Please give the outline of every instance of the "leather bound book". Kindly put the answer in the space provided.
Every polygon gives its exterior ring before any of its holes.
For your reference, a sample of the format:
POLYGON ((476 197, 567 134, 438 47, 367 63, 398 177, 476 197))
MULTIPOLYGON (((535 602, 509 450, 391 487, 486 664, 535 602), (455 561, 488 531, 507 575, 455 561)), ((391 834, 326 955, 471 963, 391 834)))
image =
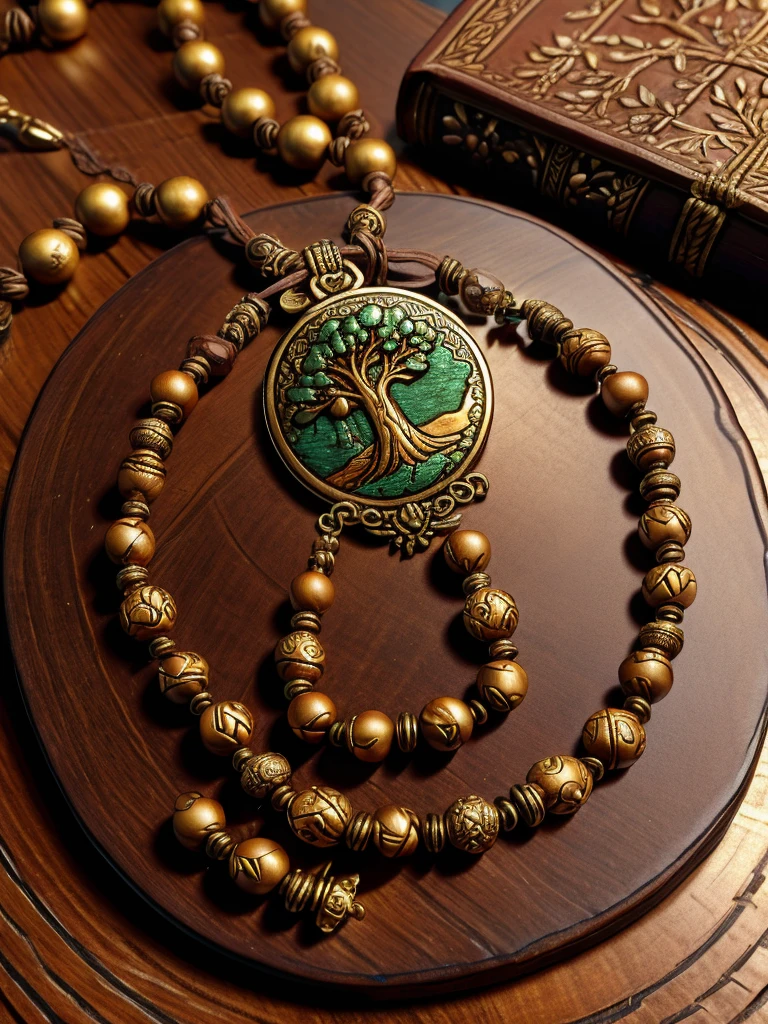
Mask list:
POLYGON ((749 291, 749 284, 768 285, 768 0, 465 0, 411 64, 401 87, 398 109, 398 129, 407 142, 424 144, 442 156, 461 157, 508 184, 508 195, 519 196, 522 185, 574 212, 573 225, 597 222, 607 232, 709 284, 749 291))

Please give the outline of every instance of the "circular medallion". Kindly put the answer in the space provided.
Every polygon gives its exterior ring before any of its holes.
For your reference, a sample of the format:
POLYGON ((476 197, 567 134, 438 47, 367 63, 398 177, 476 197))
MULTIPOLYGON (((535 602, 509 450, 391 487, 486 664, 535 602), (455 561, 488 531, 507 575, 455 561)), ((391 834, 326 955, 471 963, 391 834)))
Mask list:
POLYGON ((392 288, 368 287, 328 299, 310 309, 282 338, 271 357, 264 383, 265 412, 272 439, 290 471, 313 492, 332 502, 354 500, 373 506, 394 506, 435 495, 468 472, 483 449, 492 416, 492 387, 487 365, 471 334, 454 314, 428 297, 392 288))

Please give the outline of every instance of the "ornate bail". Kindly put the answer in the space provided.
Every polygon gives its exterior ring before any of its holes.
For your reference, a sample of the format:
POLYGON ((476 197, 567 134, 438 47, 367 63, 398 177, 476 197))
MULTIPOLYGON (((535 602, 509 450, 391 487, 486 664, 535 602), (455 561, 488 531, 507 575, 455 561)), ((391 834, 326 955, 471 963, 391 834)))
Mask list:
POLYGON ((351 261, 343 259, 340 249, 332 240, 322 239, 312 243, 303 250, 303 258, 309 274, 308 288, 311 295, 300 289, 289 289, 281 295, 280 304, 284 311, 291 313, 303 312, 311 303, 313 298, 321 301, 329 297, 358 288, 362 285, 364 278, 363 274, 351 261))

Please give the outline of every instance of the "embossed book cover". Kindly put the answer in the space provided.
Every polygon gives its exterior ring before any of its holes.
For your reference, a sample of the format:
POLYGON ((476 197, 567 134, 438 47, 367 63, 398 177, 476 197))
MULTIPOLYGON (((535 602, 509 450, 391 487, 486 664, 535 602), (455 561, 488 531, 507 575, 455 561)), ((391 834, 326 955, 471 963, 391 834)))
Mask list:
POLYGON ((402 85, 398 113, 399 130, 407 141, 427 144, 445 155, 454 154, 507 179, 511 198, 525 185, 694 275, 741 286, 768 280, 768 0, 475 0, 466 0, 413 62, 402 85))

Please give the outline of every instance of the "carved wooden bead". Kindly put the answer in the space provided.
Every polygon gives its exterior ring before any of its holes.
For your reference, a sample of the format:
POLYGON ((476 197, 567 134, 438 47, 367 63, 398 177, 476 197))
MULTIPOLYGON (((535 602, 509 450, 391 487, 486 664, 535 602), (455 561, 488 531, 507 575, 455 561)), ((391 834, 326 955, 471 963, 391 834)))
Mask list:
POLYGON ((118 471, 117 484, 122 497, 133 499, 142 498, 149 504, 156 499, 164 486, 166 471, 162 461, 156 453, 148 449, 138 449, 124 459, 118 471))
POLYGON ((224 828, 226 822, 223 808, 218 801, 208 798, 197 792, 186 792, 176 798, 172 824, 175 837, 187 849, 198 849, 211 834, 224 828))
POLYGON ((276 887, 287 874, 290 868, 290 861, 284 849, 277 843, 267 838, 257 837, 239 842, 230 855, 228 868, 230 877, 239 888, 252 895, 264 895, 276 887))
POLYGON ((493 845, 499 833, 499 817, 497 807, 476 795, 470 795, 458 799, 446 810, 444 818, 447 835, 452 845, 458 849, 474 855, 482 854, 493 845))
POLYGON ((153 451, 162 461, 170 456, 173 445, 173 434, 167 423, 158 418, 153 417, 139 420, 131 430, 129 436, 129 440, 132 448, 153 451))
POLYGON ((524 669, 516 662, 505 660, 496 660, 488 663, 481 667, 477 676, 477 685, 482 699, 493 709, 504 713, 514 709, 526 696, 528 689, 528 677, 524 669))
POLYGON ((663 545, 671 542, 684 547, 691 535, 692 527, 691 519, 685 511, 677 506, 666 502, 654 502, 640 517, 638 528, 640 538, 645 547, 655 552, 663 545))
POLYGON ((658 501, 675 502, 680 494, 681 486, 680 478, 675 474, 663 468, 649 470, 642 479, 639 486, 640 495, 651 504, 658 501))
POLYGON ((673 462, 675 455, 675 442, 672 434, 667 430, 654 424, 648 424, 633 432, 627 442, 627 453, 632 463, 642 472, 646 472, 656 467, 666 468, 673 462))
POLYGON ((143 566, 148 565, 155 553, 155 540, 152 531, 144 521, 136 517, 124 517, 111 524, 107 531, 105 538, 105 551, 112 562, 124 565, 133 564, 143 566))
POLYGON ((642 587, 643 597, 650 606, 655 608, 667 604, 673 604, 683 608, 689 607, 695 600, 697 588, 695 575, 688 567, 675 564, 665 563, 653 567, 645 576, 642 587))
POLYGON ((390 752, 394 736, 395 726, 391 719, 382 712, 371 710, 350 718, 345 731, 347 748, 358 760, 368 763, 377 763, 383 761, 390 752))
POLYGON ((593 713, 583 727, 582 742, 588 756, 598 759, 606 769, 622 769, 631 766, 642 754, 646 745, 646 737, 644 728, 636 716, 627 710, 612 708, 607 708, 593 713))
POLYGON ((160 373, 153 378, 150 384, 150 395, 153 403, 172 403, 181 407, 184 417, 188 417, 198 402, 198 391, 197 386, 191 376, 181 371, 171 370, 160 373))
POLYGON ((275 659, 277 672, 280 678, 286 682, 296 679, 303 679, 313 683, 318 681, 323 674, 325 662, 325 652, 317 637, 309 631, 294 631, 279 642, 275 650, 275 659))
POLYGON ((379 852, 388 859, 409 856, 415 852, 419 841, 419 819, 413 811, 396 805, 385 805, 377 809, 373 815, 373 826, 372 839, 379 852))
POLYGON ((329 787, 314 786, 297 794, 288 810, 288 823, 295 835, 310 845, 321 847, 327 847, 338 843, 344 833, 352 813, 351 804, 345 795, 329 787))
POLYGON ((194 696, 207 690, 209 675, 209 666, 203 657, 193 652, 175 652, 161 660, 158 672, 158 679, 161 693, 172 702, 181 704, 191 701, 194 696))
POLYGON ((583 377, 589 377, 593 375, 602 367, 609 363, 611 358, 611 349, 607 338, 598 331, 586 328, 568 330, 562 337, 559 359, 562 364, 569 373, 583 377))
POLYGON ((324 741, 329 730, 336 719, 336 708, 330 697, 320 692, 310 691, 299 694, 293 698, 288 708, 287 717, 289 726, 296 736, 308 743, 317 744, 324 741))
POLYGON ((668 694, 672 686, 674 677, 671 663, 664 654, 656 650, 647 650, 641 649, 634 652, 621 663, 618 672, 619 682, 624 693, 628 696, 639 696, 652 703, 658 702, 668 694))
POLYGON ((519 615, 517 607, 512 596, 502 590, 490 587, 482 587, 469 595, 466 600, 463 615, 464 625, 468 632, 478 640, 489 641, 510 637, 517 627, 519 615))
POLYGON ((668 659, 673 660, 682 650, 684 643, 684 631, 673 622, 658 619, 644 625, 639 632, 639 647, 657 650, 664 654, 668 659))
POLYGON ((491 556, 491 546, 488 537, 479 531, 471 530, 456 530, 444 541, 443 552, 446 563, 454 572, 465 575, 477 572, 483 572, 489 563, 491 556))
POLYGON ((254 725, 251 713, 243 704, 233 701, 222 701, 213 704, 206 708, 200 718, 200 734, 203 744, 209 752, 221 756, 231 755, 238 747, 247 745, 252 738, 254 725))
POLYGON ((312 611, 321 615, 332 606, 335 596, 335 588, 331 580, 321 572, 312 570, 300 573, 292 580, 290 588, 290 598, 292 607, 295 611, 304 610, 312 611))
POLYGON ((422 710, 419 719, 420 728, 425 740, 435 749, 443 751, 455 750, 471 737, 474 721, 469 708, 463 701, 452 697, 442 697, 431 700, 422 710))
POLYGON ((552 813, 562 815, 571 814, 578 810, 590 796, 593 786, 593 779, 589 770, 578 758, 565 755, 557 755, 540 760, 533 765, 526 776, 527 782, 538 786, 543 792, 546 809, 552 813))
POLYGON ((641 374, 631 371, 622 371, 610 375, 602 382, 600 394, 606 409, 612 414, 618 417, 625 417, 639 404, 644 405, 648 398, 649 390, 648 382, 641 374))
POLYGON ((121 604, 119 616, 122 628, 129 635, 138 640, 148 640, 171 631, 174 626, 177 614, 176 606, 170 594, 162 588, 151 585, 144 585, 137 588, 127 595, 121 604))
POLYGON ((266 752, 248 758, 243 767, 240 777, 241 788, 255 800, 262 800, 273 790, 288 783, 291 778, 292 772, 290 764, 283 755, 271 752, 266 752))

